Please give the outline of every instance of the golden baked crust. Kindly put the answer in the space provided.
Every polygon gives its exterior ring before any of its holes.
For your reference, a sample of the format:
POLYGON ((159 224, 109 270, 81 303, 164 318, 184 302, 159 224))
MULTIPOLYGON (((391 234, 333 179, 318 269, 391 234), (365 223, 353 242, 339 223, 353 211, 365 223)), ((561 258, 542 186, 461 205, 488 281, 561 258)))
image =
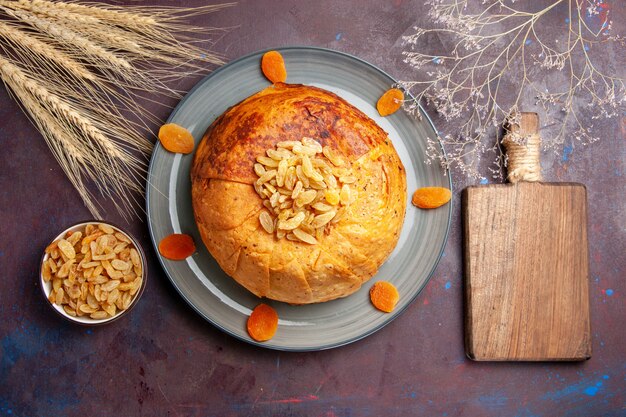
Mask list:
POLYGON ((370 118, 338 96, 318 88, 300 85, 275 84, 230 108, 210 126, 196 150, 191 171, 192 197, 195 219, 205 245, 224 271, 255 295, 295 304, 322 302, 349 295, 373 276, 395 247, 402 227, 406 205, 406 181, 404 168, 386 133, 370 118), (310 137, 331 148, 349 162, 357 182, 353 184, 359 192, 357 200, 350 205, 347 212, 316 245, 284 239, 277 239, 262 228, 259 221, 259 213, 264 207, 252 184, 258 178, 253 169, 256 158, 281 141, 299 141, 304 137, 310 137))

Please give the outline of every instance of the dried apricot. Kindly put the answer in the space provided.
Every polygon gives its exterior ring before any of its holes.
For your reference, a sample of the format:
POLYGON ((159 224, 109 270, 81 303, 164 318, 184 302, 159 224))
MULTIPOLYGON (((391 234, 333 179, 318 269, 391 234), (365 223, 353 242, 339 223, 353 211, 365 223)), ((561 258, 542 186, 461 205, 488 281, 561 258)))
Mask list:
POLYGON ((161 240, 158 247, 160 254, 164 257, 171 260, 183 260, 192 255, 196 249, 195 244, 191 236, 184 234, 171 234, 161 240))
POLYGON ((394 113, 401 107, 404 97, 404 93, 400 90, 396 88, 393 88, 388 90, 382 95, 378 101, 376 106, 378 111, 381 116, 387 116, 394 113))
POLYGON ((261 62, 262 71, 266 78, 273 83, 284 82, 286 81, 287 75, 284 60, 282 56, 279 52, 275 51, 269 51, 263 55, 261 62))
POLYGON ((174 123, 170 123, 162 126, 159 130, 158 136, 161 143, 166 150, 175 153, 187 154, 192 152, 194 148, 194 139, 190 132, 185 128, 174 123))
POLYGON ((449 202, 451 198, 452 194, 449 189, 441 187, 422 187, 415 191, 412 197, 412 204, 423 209, 428 209, 437 208, 449 202))
POLYGON ((370 288, 370 298, 372 303, 377 309, 388 313, 393 311, 399 299, 399 295, 398 291, 394 285, 386 281, 378 281, 370 288))
POLYGON ((252 312, 247 321, 247 330, 250 336, 255 340, 260 342, 270 340, 274 335, 278 326, 278 314, 272 307, 266 304, 258 304, 252 312))

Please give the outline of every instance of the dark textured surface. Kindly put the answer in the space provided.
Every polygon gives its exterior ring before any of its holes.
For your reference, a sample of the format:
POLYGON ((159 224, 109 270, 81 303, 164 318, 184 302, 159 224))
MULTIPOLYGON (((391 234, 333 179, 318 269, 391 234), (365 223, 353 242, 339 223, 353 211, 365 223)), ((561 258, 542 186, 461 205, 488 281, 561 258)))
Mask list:
MULTIPOLYGON (((543 169, 547 181, 583 182, 588 188, 589 207, 590 296, 592 321, 593 359, 582 363, 473 363, 464 357, 462 323, 462 259, 458 191, 471 183, 456 175, 453 224, 445 255, 425 290, 401 317, 377 333, 357 343, 329 351, 309 353, 283 353, 256 348, 225 335, 195 314, 174 290, 149 250, 150 282, 139 305, 125 318, 102 328, 85 328, 66 323, 50 310, 37 287, 38 261, 49 238, 65 227, 90 216, 43 141, 4 89, 0 89, 0 318, 0 415, 25 416, 141 415, 152 416, 285 416, 594 416, 625 416, 626 340, 623 325, 626 263, 624 253, 626 116, 596 122, 602 139, 587 148, 564 146, 558 155, 549 155, 543 169)), ((230 60, 256 50, 283 45, 316 45, 349 52, 375 64, 398 78, 410 78, 411 70, 401 62, 401 37, 417 22, 423 21, 426 7, 418 1, 248 1, 195 22, 215 26, 235 26, 213 46, 230 60)), ((623 34, 626 29, 625 4, 611 0, 614 32, 623 34)), ((146 225, 137 221, 129 227, 148 250, 151 246, 146 225)), ((110 208, 106 219, 121 224, 121 218, 110 208)), ((560 33, 562 16, 556 16, 554 26, 547 29, 560 33)), ((189 89, 198 79, 182 81, 180 88, 189 89)), ((159 117, 167 117, 169 109, 157 109, 159 117)), ((200 4, 190 1, 162 2, 169 4, 200 4)), ((618 46, 608 56, 620 56, 618 46)))

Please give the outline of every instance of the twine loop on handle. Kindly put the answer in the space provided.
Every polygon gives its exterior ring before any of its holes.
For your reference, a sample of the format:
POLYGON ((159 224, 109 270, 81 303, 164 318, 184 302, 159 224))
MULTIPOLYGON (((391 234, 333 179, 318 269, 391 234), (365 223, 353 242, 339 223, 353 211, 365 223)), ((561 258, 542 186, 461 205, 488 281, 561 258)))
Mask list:
POLYGON ((508 133, 504 137, 502 141, 505 148, 508 159, 507 170, 507 180, 512 183, 522 181, 533 182, 542 181, 541 167, 540 163, 541 145, 541 138, 538 133, 538 123, 534 124, 530 117, 536 117, 536 114, 530 113, 522 113, 521 126, 516 123, 510 118, 511 122, 508 133))

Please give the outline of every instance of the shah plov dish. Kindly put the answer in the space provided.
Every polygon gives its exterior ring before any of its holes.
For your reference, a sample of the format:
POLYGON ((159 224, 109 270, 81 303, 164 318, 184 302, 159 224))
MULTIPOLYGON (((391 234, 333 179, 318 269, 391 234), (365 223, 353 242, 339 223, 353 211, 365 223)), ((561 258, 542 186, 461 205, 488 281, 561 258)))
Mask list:
POLYGON ((255 295, 294 304, 323 302, 352 294, 374 275, 396 246, 404 219, 407 192, 404 168, 386 132, 361 111, 333 93, 311 86, 276 83, 227 110, 210 126, 196 149, 191 172, 193 208, 196 222, 205 245, 224 271, 255 295))

